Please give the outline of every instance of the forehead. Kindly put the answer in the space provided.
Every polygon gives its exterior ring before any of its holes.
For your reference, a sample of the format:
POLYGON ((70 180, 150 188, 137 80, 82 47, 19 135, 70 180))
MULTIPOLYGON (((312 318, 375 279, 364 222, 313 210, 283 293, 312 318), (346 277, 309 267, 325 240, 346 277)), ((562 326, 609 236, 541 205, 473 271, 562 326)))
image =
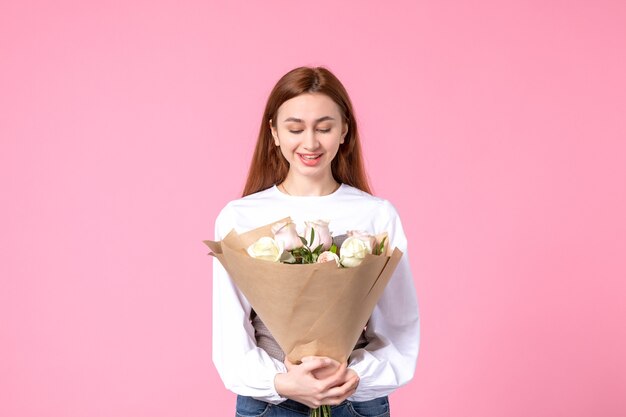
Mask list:
POLYGON ((341 121, 341 113, 339 107, 331 98, 324 94, 316 93, 305 93, 284 102, 279 108, 277 114, 277 118, 279 122, 283 122, 286 118, 296 118, 305 121, 313 121, 322 117, 329 116, 341 121))

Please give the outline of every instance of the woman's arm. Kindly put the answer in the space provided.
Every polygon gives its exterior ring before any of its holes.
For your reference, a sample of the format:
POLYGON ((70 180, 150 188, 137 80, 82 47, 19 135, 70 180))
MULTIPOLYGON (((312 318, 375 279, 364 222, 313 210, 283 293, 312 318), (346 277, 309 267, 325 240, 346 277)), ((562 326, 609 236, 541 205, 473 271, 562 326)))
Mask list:
POLYGON ((367 326, 366 333, 369 343, 365 348, 355 350, 349 360, 349 367, 359 375, 361 381, 357 390, 349 399, 355 401, 363 401, 390 394, 394 390, 410 381, 413 377, 418 354, 420 333, 418 306, 407 250, 407 241, 398 215, 395 209, 389 202, 385 201, 382 212, 384 228, 389 234, 391 248, 397 247, 404 253, 385 290, 374 310, 367 326))
MULTIPOLYGON (((226 388, 238 394, 252 397, 272 403, 279 403, 285 400, 275 389, 274 380, 277 373, 286 372, 286 368, 283 363, 270 357, 263 349, 257 347, 254 335, 254 329, 249 319, 251 308, 244 296, 238 291, 225 270, 218 260, 214 258, 213 265, 213 329, 212 333, 213 361, 220 376, 226 388)), ((222 210, 215 222, 215 240, 221 240, 233 227, 233 222, 230 220, 228 206, 222 210)))

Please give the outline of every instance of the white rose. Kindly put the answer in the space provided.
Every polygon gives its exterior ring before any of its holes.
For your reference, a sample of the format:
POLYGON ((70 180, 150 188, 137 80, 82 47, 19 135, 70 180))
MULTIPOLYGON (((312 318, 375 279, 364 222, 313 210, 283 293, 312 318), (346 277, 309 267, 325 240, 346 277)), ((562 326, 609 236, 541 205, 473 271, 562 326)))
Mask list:
POLYGON ((288 251, 304 246, 300 238, 297 233, 295 223, 291 222, 278 222, 272 225, 271 230, 274 235, 274 239, 278 242, 282 243, 284 250, 288 251))
POLYGON ((317 263, 331 262, 334 261, 336 262, 337 266, 340 266, 340 260, 338 256, 334 253, 329 251, 325 251, 320 254, 317 260, 317 263))
POLYGON ((369 252, 371 255, 371 248, 362 240, 356 237, 348 237, 342 244, 340 250, 340 262, 345 267, 357 267, 369 252))
POLYGON ((265 260, 273 262, 278 262, 283 252, 283 248, 282 243, 278 242, 270 237, 262 237, 247 248, 248 254, 253 258, 265 260))
POLYGON ((369 253, 373 253, 373 250, 376 246, 376 237, 366 232, 362 231, 355 230, 346 231, 348 236, 357 238, 365 243, 368 247, 369 253))
POLYGON ((313 250, 319 245, 322 244, 323 249, 326 250, 330 249, 332 242, 332 237, 328 227, 329 221, 319 220, 314 221, 305 221, 306 226, 305 233, 304 237, 308 242, 310 238, 312 228, 314 231, 314 237, 313 241, 310 245, 310 249, 313 250))

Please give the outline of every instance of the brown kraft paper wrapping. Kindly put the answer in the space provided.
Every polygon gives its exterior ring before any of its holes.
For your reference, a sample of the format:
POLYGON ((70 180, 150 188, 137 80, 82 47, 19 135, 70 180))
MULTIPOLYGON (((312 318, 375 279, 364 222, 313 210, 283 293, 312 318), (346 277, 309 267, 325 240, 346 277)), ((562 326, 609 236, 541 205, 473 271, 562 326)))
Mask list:
POLYGON ((270 224, 239 235, 234 229, 221 241, 204 241, 229 274, 233 281, 268 328, 291 362, 299 363, 303 357, 312 355, 329 357, 344 363, 349 356, 402 255, 401 251, 395 247, 391 252, 386 244, 386 255, 368 255, 358 267, 340 268, 333 262, 310 264, 287 264, 254 259, 246 251, 247 247, 263 236, 273 237, 270 224))

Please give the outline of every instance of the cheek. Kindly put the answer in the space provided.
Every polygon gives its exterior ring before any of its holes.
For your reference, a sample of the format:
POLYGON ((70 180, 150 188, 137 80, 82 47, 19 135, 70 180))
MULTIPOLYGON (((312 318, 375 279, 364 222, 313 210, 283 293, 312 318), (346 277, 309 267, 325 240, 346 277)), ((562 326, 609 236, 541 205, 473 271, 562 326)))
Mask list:
POLYGON ((340 135, 329 139, 327 143, 327 149, 338 150, 341 145, 341 137, 340 135))
POLYGON ((332 141, 334 142, 327 147, 327 148, 329 152, 329 156, 331 156, 331 159, 335 159, 337 155, 340 148, 340 146, 339 142, 332 141))
POLYGON ((282 145, 279 148, 281 153, 286 160, 289 161, 291 157, 291 151, 289 147, 284 144, 280 144, 282 145))

